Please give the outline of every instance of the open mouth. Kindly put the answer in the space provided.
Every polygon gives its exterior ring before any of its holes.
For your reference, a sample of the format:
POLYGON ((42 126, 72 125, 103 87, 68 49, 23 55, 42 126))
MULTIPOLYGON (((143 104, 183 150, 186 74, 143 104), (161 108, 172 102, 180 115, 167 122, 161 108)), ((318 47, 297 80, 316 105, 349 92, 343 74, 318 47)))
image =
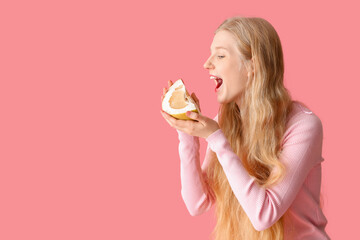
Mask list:
POLYGON ((223 83, 223 79, 213 75, 212 76, 211 74, 210 79, 214 79, 215 81, 216 86, 215 91, 216 93, 222 85, 223 83))
POLYGON ((216 80, 216 86, 215 91, 217 91, 220 87, 222 85, 223 81, 221 78, 214 79, 216 80))

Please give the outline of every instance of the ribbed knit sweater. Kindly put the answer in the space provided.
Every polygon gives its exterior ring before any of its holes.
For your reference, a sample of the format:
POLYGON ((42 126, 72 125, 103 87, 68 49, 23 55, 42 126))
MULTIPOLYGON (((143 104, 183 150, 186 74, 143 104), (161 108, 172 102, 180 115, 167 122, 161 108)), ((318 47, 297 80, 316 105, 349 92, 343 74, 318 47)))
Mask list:
MULTIPOLYGON (((189 213, 193 216, 199 215, 209 210, 216 201, 211 191, 204 180, 206 176, 206 172, 210 159, 209 149, 215 152, 234 194, 249 218, 256 230, 260 231, 271 227, 289 209, 284 219, 284 233, 285 239, 318 239, 330 239, 325 230, 327 220, 320 206, 321 174, 321 164, 324 159, 322 155, 323 130, 321 120, 312 112, 298 102, 294 102, 294 107, 287 120, 286 129, 282 142, 282 150, 279 159, 285 166, 286 170, 284 178, 274 186, 266 188, 262 187, 256 182, 254 177, 250 176, 243 166, 240 158, 233 151, 227 139, 220 128, 205 139, 208 144, 204 161, 200 166, 199 138, 187 134, 178 130, 181 180, 181 194, 189 213)), ((218 121, 218 114, 213 120, 218 121)))

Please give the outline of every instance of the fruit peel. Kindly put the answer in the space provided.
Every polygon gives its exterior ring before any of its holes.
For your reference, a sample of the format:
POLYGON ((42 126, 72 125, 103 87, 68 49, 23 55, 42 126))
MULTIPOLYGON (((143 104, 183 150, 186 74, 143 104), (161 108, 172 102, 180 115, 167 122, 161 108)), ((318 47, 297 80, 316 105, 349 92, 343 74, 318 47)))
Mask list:
MULTIPOLYGON (((184 120, 195 120, 190 118, 185 114, 187 113, 183 113, 181 114, 169 114, 172 116, 177 119, 184 120)), ((191 110, 191 112, 199 113, 198 112, 197 110, 191 110)))

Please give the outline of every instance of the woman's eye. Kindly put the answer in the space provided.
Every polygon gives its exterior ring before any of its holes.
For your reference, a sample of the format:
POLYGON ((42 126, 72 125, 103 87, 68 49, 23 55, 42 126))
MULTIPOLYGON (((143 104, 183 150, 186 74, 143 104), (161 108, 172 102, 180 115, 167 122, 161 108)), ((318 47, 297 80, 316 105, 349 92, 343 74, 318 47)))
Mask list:
POLYGON ((218 58, 224 58, 226 56, 218 56, 218 58))

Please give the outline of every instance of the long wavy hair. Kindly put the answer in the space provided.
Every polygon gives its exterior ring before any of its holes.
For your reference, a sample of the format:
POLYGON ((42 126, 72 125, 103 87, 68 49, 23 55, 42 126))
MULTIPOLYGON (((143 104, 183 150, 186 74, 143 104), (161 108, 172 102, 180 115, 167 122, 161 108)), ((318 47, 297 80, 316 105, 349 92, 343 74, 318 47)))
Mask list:
MULTIPOLYGON (((253 74, 248 80, 245 88, 241 95, 241 104, 240 108, 235 102, 226 103, 220 105, 218 120, 220 127, 227 138, 233 150, 240 158, 244 167, 251 176, 255 177, 259 185, 265 188, 281 180, 284 174, 285 168, 279 160, 282 138, 285 131, 287 118, 292 110, 293 103, 290 94, 283 84, 284 66, 282 47, 278 34, 269 22, 261 18, 232 17, 227 19, 216 29, 215 34, 221 30, 229 31, 237 41, 237 46, 241 54, 240 58, 249 70, 253 61, 253 74)), ((216 200, 216 211, 217 223, 212 233, 216 240, 257 240, 262 239, 266 240, 283 239, 284 233, 283 221, 284 215, 270 227, 262 231, 256 231, 233 192, 215 153, 210 150, 212 155, 209 165, 206 171, 208 184, 216 200)))

